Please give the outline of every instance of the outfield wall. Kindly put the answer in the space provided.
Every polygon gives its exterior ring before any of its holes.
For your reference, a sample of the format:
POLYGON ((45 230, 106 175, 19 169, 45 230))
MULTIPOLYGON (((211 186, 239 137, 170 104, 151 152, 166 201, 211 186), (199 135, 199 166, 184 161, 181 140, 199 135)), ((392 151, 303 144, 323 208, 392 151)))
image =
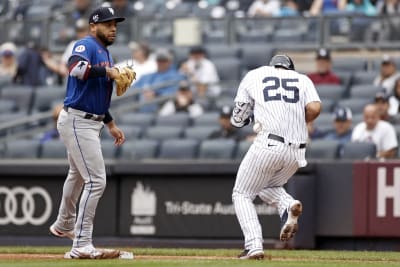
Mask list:
MULTIPOLYGON (((229 239, 242 239, 241 232, 235 216, 231 198, 231 192, 239 162, 213 161, 206 162, 190 161, 181 162, 171 161, 151 161, 142 163, 120 162, 107 162, 108 179, 106 191, 98 206, 95 225, 95 236, 104 236, 153 238, 229 239)), ((304 203, 304 212, 300 222, 300 231, 291 245, 298 248, 335 248, 335 246, 366 247, 358 244, 388 241, 388 247, 393 248, 392 242, 400 240, 400 162, 335 162, 320 161, 310 162, 307 167, 299 170, 286 186, 289 191, 304 203)), ((0 236, 40 236, 47 235, 49 225, 55 220, 68 164, 64 161, 0 161, 0 236)), ((274 208, 262 204, 260 200, 256 200, 256 206, 263 228, 264 237, 269 240, 277 240, 280 227, 280 221, 274 208)))

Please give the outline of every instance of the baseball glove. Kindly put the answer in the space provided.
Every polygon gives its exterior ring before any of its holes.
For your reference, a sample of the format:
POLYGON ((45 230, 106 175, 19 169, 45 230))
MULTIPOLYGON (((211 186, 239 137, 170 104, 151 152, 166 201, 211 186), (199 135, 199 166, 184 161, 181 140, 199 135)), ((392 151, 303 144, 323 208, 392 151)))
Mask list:
POLYGON ((119 72, 119 73, 118 77, 114 79, 116 83, 116 92, 117 96, 120 96, 124 94, 131 85, 133 81, 136 77, 136 73, 134 71, 131 67, 120 67, 122 68, 117 68, 119 72))

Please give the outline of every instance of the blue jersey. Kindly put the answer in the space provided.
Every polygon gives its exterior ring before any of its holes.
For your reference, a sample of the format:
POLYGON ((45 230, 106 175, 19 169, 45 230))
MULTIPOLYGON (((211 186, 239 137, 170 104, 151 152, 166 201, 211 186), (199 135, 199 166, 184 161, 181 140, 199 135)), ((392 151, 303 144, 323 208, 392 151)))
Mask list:
MULTIPOLYGON (((69 75, 68 79, 66 96, 64 100, 64 105, 76 109, 90 113, 101 115, 105 114, 109 109, 111 97, 113 89, 113 80, 106 76, 104 77, 91 78, 83 80, 77 78, 69 75)), ((108 50, 92 36, 88 36, 75 43, 71 57, 72 56, 78 56, 88 61, 91 66, 97 66, 112 67, 113 63, 112 58, 108 50)))

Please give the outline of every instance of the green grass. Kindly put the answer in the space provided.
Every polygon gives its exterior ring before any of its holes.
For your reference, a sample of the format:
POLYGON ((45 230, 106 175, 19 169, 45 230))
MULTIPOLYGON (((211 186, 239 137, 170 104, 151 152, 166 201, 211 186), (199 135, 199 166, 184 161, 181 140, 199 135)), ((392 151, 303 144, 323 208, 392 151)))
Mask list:
POLYGON ((273 267, 336 267, 365 266, 369 267, 400 266, 400 252, 334 251, 279 250, 266 250, 266 254, 271 256, 271 260, 257 261, 245 261, 234 258, 241 251, 229 249, 163 249, 141 248, 120 248, 132 252, 139 258, 132 260, 66 260, 62 259, 62 254, 70 248, 68 247, 0 247, 0 256, 4 256, 4 254, 54 254, 61 258, 39 259, 4 259, 0 258, 0 267, 14 267, 18 266, 25 267, 33 267, 52 266, 56 267, 67 266, 76 267, 91 266, 100 267, 113 266, 156 267, 193 267, 232 267, 264 266, 273 267), (189 259, 190 255, 200 257, 200 259, 189 259), (167 258, 167 256, 176 256, 179 258, 167 258), (209 257, 221 257, 221 259, 215 258, 206 258, 209 257))

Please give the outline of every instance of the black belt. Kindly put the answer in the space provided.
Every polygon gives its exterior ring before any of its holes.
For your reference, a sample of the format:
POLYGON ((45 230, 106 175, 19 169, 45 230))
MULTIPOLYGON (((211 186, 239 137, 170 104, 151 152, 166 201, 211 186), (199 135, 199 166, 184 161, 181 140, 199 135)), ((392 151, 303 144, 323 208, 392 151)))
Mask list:
POLYGON ((85 119, 87 119, 95 121, 103 121, 103 120, 105 116, 103 115, 97 115, 89 113, 72 108, 65 106, 63 108, 66 112, 70 112, 74 114, 76 114, 83 117, 85 119))
MULTIPOLYGON (((273 134, 270 133, 268 136, 268 139, 270 139, 284 143, 285 143, 285 139, 283 137, 273 134)), ((306 143, 302 143, 298 146, 300 149, 305 148, 306 148, 306 143)), ((294 143, 288 143, 289 146, 294 145, 294 143)))

